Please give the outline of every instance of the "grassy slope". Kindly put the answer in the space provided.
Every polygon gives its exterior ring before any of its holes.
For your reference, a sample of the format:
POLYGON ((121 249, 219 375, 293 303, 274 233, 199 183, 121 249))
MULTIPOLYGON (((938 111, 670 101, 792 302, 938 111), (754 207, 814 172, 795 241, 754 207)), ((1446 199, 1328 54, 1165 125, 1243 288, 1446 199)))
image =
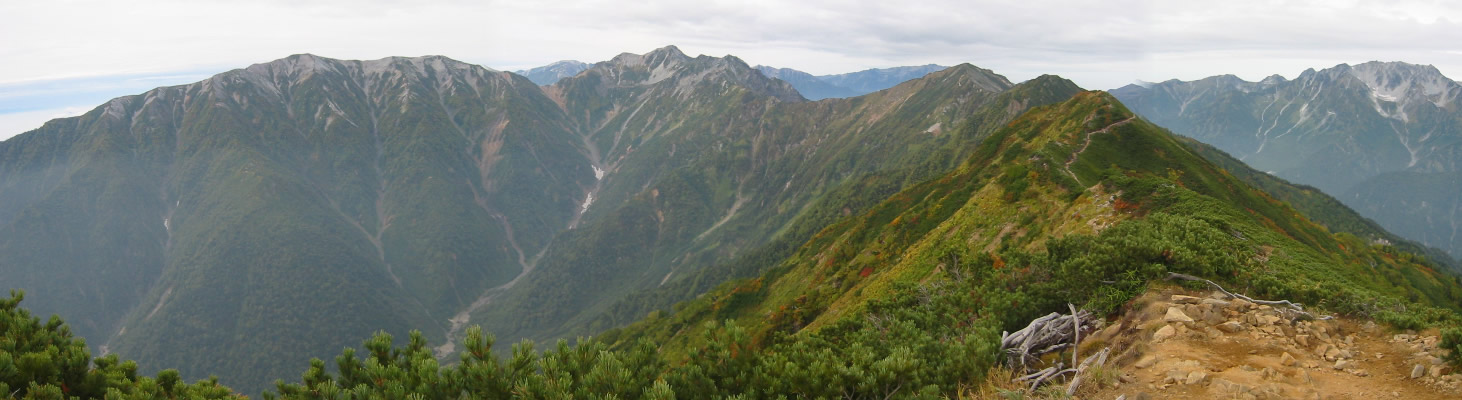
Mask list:
POLYGON ((1372 315, 1403 324, 1455 319, 1455 311, 1428 307, 1397 307, 1410 302, 1456 308, 1462 295, 1455 277, 1441 274, 1421 259, 1344 234, 1332 235, 1285 204, 1257 191, 1190 151, 1176 137, 1139 119, 1095 135, 1066 173, 1064 166, 1090 133, 1131 117, 1131 113, 1104 92, 1087 92, 1063 104, 1032 110, 982 144, 971 160, 953 173, 904 191, 871 210, 826 228, 779 266, 758 278, 729 282, 700 298, 678 305, 673 315, 654 314, 629 328, 604 335, 601 339, 624 344, 643 336, 662 343, 672 355, 698 343, 692 328, 712 320, 731 319, 752 330, 759 341, 775 340, 779 332, 804 334, 865 317, 868 306, 907 296, 909 285, 923 287, 952 279, 949 269, 972 267, 977 275, 1001 274, 1012 292, 1032 295, 989 315, 1006 327, 1070 302, 1100 308, 1135 292, 1144 280, 1157 277, 1165 270, 1205 275, 1257 296, 1293 298, 1335 312, 1372 315))

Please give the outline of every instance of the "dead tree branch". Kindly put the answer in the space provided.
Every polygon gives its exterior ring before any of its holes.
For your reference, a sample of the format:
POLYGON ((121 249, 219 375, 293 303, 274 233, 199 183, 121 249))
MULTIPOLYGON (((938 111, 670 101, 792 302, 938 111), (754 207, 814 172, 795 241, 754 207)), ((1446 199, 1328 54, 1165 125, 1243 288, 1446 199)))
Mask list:
POLYGON ((1231 297, 1241 299, 1253 303, 1274 306, 1282 306, 1287 307, 1289 311, 1312 319, 1321 320, 1326 320, 1333 319, 1333 316, 1316 316, 1304 310, 1301 304, 1292 302, 1288 300, 1279 300, 1275 301, 1267 300, 1257 300, 1244 295, 1231 292, 1227 290, 1220 285, 1210 280, 1190 275, 1170 272, 1167 278, 1169 280, 1179 280, 1204 282, 1219 291, 1231 297))

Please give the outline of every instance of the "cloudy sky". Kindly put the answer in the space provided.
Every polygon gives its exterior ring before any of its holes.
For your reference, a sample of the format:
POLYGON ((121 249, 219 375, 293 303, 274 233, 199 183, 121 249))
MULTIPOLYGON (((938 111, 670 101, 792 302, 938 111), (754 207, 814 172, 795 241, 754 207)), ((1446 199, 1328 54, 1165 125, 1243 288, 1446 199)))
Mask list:
POLYGON ((689 54, 736 55, 749 63, 794 68, 820 75, 902 65, 972 63, 1020 81, 1049 72, 1069 78, 1086 88, 1111 89, 1138 80, 1195 79, 1228 72, 1253 81, 1274 73, 1292 78, 1305 69, 1377 60, 1432 64, 1453 79, 1462 78, 1462 2, 1442 0, 1346 1, 1227 0, 1210 2, 1153 0, 1058 1, 1054 0, 787 1, 653 0, 588 1, 428 0, 77 1, 53 0, 0 2, 0 126, 0 140, 37 127, 47 119, 80 114, 113 97, 144 92, 153 87, 194 82, 220 72, 303 52, 348 60, 438 54, 503 70, 514 70, 562 60, 602 61, 622 52, 641 53, 673 43, 689 54))

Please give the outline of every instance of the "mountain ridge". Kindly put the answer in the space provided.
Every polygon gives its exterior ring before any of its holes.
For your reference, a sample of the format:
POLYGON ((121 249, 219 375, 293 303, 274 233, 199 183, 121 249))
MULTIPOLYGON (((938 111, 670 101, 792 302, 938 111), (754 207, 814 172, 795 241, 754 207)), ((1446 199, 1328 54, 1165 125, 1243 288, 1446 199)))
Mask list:
MULTIPOLYGON (((1458 222, 1452 216, 1462 203, 1452 201, 1426 208, 1386 206, 1401 200, 1397 195, 1367 192, 1384 184, 1373 181, 1388 173, 1406 171, 1423 180, 1440 179, 1462 169, 1462 129, 1457 128, 1462 112, 1455 99, 1462 94, 1462 85, 1444 76, 1433 66, 1374 61, 1353 66, 1342 64, 1322 70, 1308 69, 1293 80, 1271 77, 1257 83, 1221 76, 1190 82, 1168 81, 1145 88, 1133 84, 1112 92, 1139 113, 1159 124, 1215 146, 1262 170, 1289 180, 1319 188, 1403 236, 1450 252, 1455 257, 1462 249, 1462 243, 1453 233, 1458 222)), ((1410 184, 1407 188, 1428 198, 1442 198, 1422 184, 1410 184)))

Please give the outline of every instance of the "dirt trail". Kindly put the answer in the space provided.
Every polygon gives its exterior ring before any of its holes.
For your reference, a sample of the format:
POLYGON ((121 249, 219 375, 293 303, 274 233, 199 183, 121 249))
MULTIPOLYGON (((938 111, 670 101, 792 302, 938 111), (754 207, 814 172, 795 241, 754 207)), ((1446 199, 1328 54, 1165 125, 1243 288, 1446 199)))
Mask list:
POLYGON ((1110 345, 1118 356, 1107 367, 1115 367, 1107 384, 1085 390, 1078 397, 1090 399, 1140 398, 1207 399, 1462 399, 1462 374, 1456 374, 1440 359, 1446 352, 1438 348, 1436 332, 1393 332, 1372 322, 1341 319, 1325 321, 1298 321, 1283 311, 1214 293, 1189 293, 1174 289, 1150 292, 1132 303, 1132 310, 1082 343, 1084 355, 1110 345))
POLYGON ((1074 179, 1080 184, 1079 178, 1071 171, 1070 166, 1076 162, 1078 158, 1090 145, 1092 140, 1092 136, 1096 134, 1107 133, 1113 128, 1132 122, 1137 116, 1133 116, 1122 120, 1118 121, 1098 130, 1092 131, 1086 133, 1081 148, 1071 154, 1070 158, 1064 163, 1064 170, 1074 179))

